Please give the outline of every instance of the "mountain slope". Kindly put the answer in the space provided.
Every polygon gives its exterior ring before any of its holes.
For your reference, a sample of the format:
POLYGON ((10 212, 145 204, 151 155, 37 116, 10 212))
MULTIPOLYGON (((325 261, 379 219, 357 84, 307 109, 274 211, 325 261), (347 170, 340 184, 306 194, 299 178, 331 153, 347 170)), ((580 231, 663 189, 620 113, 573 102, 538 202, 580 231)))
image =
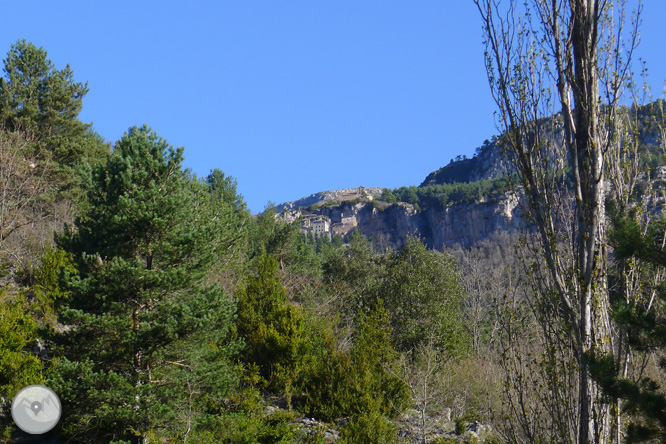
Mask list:
POLYGON ((509 164, 501 156, 499 144, 497 139, 493 137, 493 141, 485 140, 482 146, 477 148, 474 157, 459 156, 451 160, 449 164, 429 174, 421 184, 420 187, 430 185, 472 182, 483 180, 490 180, 505 176, 510 170, 509 164))
MULTIPOLYGON (((297 201, 279 205, 278 212, 283 212, 285 220, 324 218, 334 225, 333 234, 347 235, 352 228, 357 228, 368 237, 373 237, 380 247, 401 247, 406 236, 416 234, 422 237, 430 247, 438 249, 457 244, 468 246, 502 232, 515 232, 522 225, 522 197, 519 191, 514 192, 507 176, 513 171, 510 162, 502 155, 499 138, 493 136, 492 141, 486 140, 471 159, 461 155, 444 167, 430 173, 420 185, 395 189, 361 188, 317 193, 297 201), (353 215, 358 223, 353 226, 342 226, 342 214, 348 217, 353 215), (309 207, 307 211, 297 211, 299 207, 309 207)), ((639 162, 643 171, 641 182, 664 188, 666 184, 660 177, 666 177, 666 153, 662 148, 660 129, 666 127, 660 112, 662 101, 657 102, 630 110, 635 119, 631 125, 640 135, 639 162)), ((555 129, 551 137, 554 142, 549 149, 556 150, 562 148, 561 126, 555 116, 542 122, 555 129)))

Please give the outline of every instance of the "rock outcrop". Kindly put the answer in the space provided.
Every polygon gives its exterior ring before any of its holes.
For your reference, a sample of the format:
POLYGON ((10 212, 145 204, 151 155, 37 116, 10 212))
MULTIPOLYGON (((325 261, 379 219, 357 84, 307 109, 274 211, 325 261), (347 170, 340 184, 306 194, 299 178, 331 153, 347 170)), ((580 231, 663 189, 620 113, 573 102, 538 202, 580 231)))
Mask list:
POLYGON ((382 194, 383 189, 376 187, 357 187, 338 190, 324 191, 318 192, 294 201, 282 203, 275 207, 278 213, 288 210, 308 207, 330 203, 344 202, 362 199, 371 200, 375 197, 382 194))
POLYGON ((416 211, 413 205, 403 202, 391 205, 380 201, 343 202, 335 206, 314 208, 308 211, 300 210, 285 210, 280 216, 291 222, 298 218, 317 217, 328 218, 334 226, 340 223, 343 216, 355 216, 356 226, 348 225, 346 231, 337 232, 344 237, 356 228, 365 236, 373 238, 377 247, 382 250, 388 247, 400 248, 408 235, 419 235, 431 248, 438 249, 455 245, 469 246, 503 231, 512 232, 516 231, 522 222, 522 199, 514 193, 508 192, 490 201, 483 200, 470 204, 452 204, 440 209, 430 208, 424 211, 416 211))
MULTIPOLYGON (((376 246, 381 251, 388 247, 399 248, 403 246, 406 237, 410 235, 419 235, 429 247, 439 250, 443 248, 457 245, 468 247, 504 232, 512 233, 517 231, 527 223, 523 217, 526 200, 520 191, 509 191, 491 198, 485 196, 473 203, 450 204, 442 208, 430 207, 420 212, 411 204, 402 202, 391 204, 381 201, 379 193, 375 194, 372 200, 368 197, 345 201, 329 201, 329 204, 310 209, 292 210, 286 209, 280 216, 290 223, 301 217, 319 217, 328 218, 333 228, 332 235, 340 234, 343 238, 356 228, 368 238, 373 238, 376 246), (355 220, 354 224, 342 224, 343 214, 347 218, 353 216, 355 220)), ((643 173, 638 177, 637 189, 650 188, 650 192, 644 195, 642 190, 637 192, 641 199, 646 199, 647 208, 657 214, 666 213, 666 166, 658 166, 649 174, 643 173)), ((607 186, 610 190, 614 184, 608 182, 607 186)), ((337 195, 330 191, 329 196, 337 195)))
POLYGON ((480 180, 489 180, 498 178, 507 175, 512 171, 512 167, 507 160, 503 158, 500 151, 499 142, 495 139, 491 142, 486 140, 484 144, 476 150, 474 157, 469 158, 461 156, 452 160, 449 164, 430 173, 421 184, 421 187, 431 185, 459 182, 472 182, 480 180))
POLYGON ((422 214, 426 219, 424 225, 431 234, 432 246, 437 249, 458 244, 466 247, 488 238, 499 232, 515 232, 523 222, 522 213, 522 201, 515 193, 505 193, 500 198, 490 201, 481 201, 471 204, 456 204, 450 205, 440 210, 433 208, 427 210, 422 214))

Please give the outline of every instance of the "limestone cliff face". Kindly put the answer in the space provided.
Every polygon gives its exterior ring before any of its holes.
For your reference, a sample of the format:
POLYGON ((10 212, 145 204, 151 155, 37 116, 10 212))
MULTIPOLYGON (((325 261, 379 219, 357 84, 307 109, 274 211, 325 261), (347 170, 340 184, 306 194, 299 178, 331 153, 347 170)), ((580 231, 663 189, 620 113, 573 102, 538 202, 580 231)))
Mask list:
MULTIPOLYGON (((343 216, 356 216, 357 228, 368 237, 373 237, 380 250, 389 247, 400 248, 408 235, 420 235, 431 248, 439 249, 456 245, 469 246, 502 231, 515 232, 521 225, 522 199, 513 193, 507 193, 491 201, 482 201, 471 204, 453 204, 441 209, 431 208, 422 212, 417 212, 411 204, 401 203, 391 205, 381 202, 342 203, 337 206, 316 209, 307 214, 328 218, 332 224, 338 224, 343 216)), ((350 226, 342 234, 347 236, 355 227, 350 226)), ((293 215, 288 217, 286 212, 282 215, 288 220, 293 220, 293 215)))
POLYGON ((513 193, 507 193, 497 199, 489 202, 479 202, 472 204, 454 204, 440 210, 432 208, 425 211, 423 216, 426 220, 425 226, 430 230, 432 238, 432 246, 437 249, 458 244, 465 246, 470 246, 499 232, 503 231, 512 232, 518 229, 522 221, 521 215, 522 211, 521 199, 513 193))
POLYGON ((359 221, 359 230, 367 237, 372 236, 378 244, 379 248, 383 249, 387 247, 402 247, 407 236, 417 234, 423 231, 423 221, 421 215, 415 211, 412 205, 405 203, 398 203, 383 209, 378 205, 364 204, 357 217, 359 221))

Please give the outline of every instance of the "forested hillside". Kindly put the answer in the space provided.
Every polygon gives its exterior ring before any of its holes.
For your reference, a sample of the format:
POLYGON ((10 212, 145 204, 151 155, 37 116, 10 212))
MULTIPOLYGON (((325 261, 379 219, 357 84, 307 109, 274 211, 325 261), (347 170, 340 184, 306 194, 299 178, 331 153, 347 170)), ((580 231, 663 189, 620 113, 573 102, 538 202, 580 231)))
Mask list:
MULTIPOLYGON (((2 441, 15 442, 28 436, 13 425, 10 413, 11 400, 21 387, 40 383, 54 389, 62 403, 62 418, 49 437, 57 442, 320 442, 323 438, 346 442, 386 442, 394 439, 400 426, 417 436, 410 423, 393 422, 411 408, 453 409, 453 418, 489 419, 489 407, 484 401, 493 389, 475 381, 488 373, 475 356, 472 336, 464 321, 464 288, 453 255, 427 250, 418 238, 408 240, 404 250, 378 253, 361 234, 350 237, 348 244, 304 237, 296 225, 282 223, 269 213, 252 218, 237 192, 235 179, 216 169, 202 179, 182 168, 183 148, 174 148, 145 125, 133 127, 110 148, 78 115, 88 88, 75 80, 72 68, 55 68, 45 50, 21 40, 11 47, 5 62, 6 77, 1 81, 2 151, 2 291, 0 341, 0 374, 2 441), (459 386, 444 388, 443 370, 460 378, 459 386), (424 376, 434 392, 422 394, 414 383, 424 376), (479 387, 469 393, 467 381, 479 387)), ((446 431, 456 437, 453 422, 446 431)))
MULTIPOLYGON (((248 210, 234 177, 218 168, 201 178, 182 166, 186 148, 174 147, 141 121, 110 145, 79 117, 88 88, 74 76, 75 67, 56 68, 43 49, 21 39, 8 49, 0 92, 0 442, 105 443, 493 443, 558 443, 663 442, 665 434, 666 262, 662 187, 656 179, 664 163, 664 101, 629 105, 608 98, 634 86, 624 77, 610 86, 603 107, 596 86, 579 87, 588 76, 563 70, 556 101, 537 73, 565 68, 545 69, 525 44, 502 49, 502 19, 493 0, 475 0, 485 26, 490 85, 498 104, 502 133, 484 145, 473 159, 461 159, 430 175, 420 187, 364 191, 342 204, 314 200, 308 210, 338 216, 345 235, 328 236, 304 224, 304 213, 279 218, 274 206, 254 217, 248 210), (399 209, 429 216, 443 228, 480 218, 479 205, 509 197, 514 200, 500 211, 516 225, 462 242, 436 242, 433 230, 388 240, 354 217, 399 209), (45 435, 31 436, 18 428, 11 417, 12 400, 21 387, 40 383, 54 390, 63 405, 58 425, 45 435), (504 55, 519 57, 511 65, 504 55)), ((543 15, 525 32, 546 47, 568 48, 560 61, 570 67, 599 56, 572 51, 548 22, 589 37, 589 22, 580 20, 583 0, 574 0, 545 15, 555 3, 539 2, 543 15)), ((615 29, 609 4, 598 26, 615 29)), ((605 61, 622 61, 605 39, 605 61)))

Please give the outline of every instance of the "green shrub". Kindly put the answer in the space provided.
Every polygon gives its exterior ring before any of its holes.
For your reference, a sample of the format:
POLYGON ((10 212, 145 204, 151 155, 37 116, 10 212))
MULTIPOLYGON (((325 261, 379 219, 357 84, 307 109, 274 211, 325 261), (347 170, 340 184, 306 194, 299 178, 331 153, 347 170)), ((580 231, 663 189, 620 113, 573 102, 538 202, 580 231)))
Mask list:
POLYGON ((387 366, 395 362, 397 355, 390 342, 390 330, 388 326, 388 314, 380 300, 376 307, 367 314, 361 314, 358 321, 352 349, 347 352, 337 350, 335 341, 329 336, 316 363, 309 370, 308 383, 303 389, 302 410, 306 413, 326 421, 332 421, 345 417, 350 418, 349 427, 357 431, 370 424, 381 425, 379 418, 397 415, 408 402, 408 397, 404 384, 387 370, 387 366))
POLYGON ((246 346, 242 353, 242 360, 247 363, 256 365, 264 379, 264 385, 273 390, 284 390, 289 402, 295 380, 300 370, 306 338, 304 336, 302 316, 298 308, 289 303, 285 290, 279 278, 277 260, 263 252, 257 263, 257 272, 247 278, 245 285, 236 292, 238 303, 238 313, 237 326, 238 334, 244 339, 246 346))
POLYGON ((47 323, 51 326, 55 324, 56 309, 63 303, 67 301, 70 293, 60 282, 60 276, 62 272, 71 275, 76 275, 77 271, 70 253, 65 252, 62 248, 56 248, 46 247, 41 257, 42 264, 32 274, 33 283, 31 288, 36 300, 35 308, 39 310, 47 323))
POLYGON ((505 177, 495 179, 470 182, 457 182, 432 185, 403 187, 391 190, 385 188, 379 199, 390 203, 405 202, 413 205, 421 210, 425 210, 431 207, 442 208, 452 204, 466 204, 475 202, 484 196, 493 198, 509 189, 509 179, 505 177))
POLYGON ((466 428, 469 423, 465 417, 459 417, 455 419, 455 432, 457 435, 461 435, 465 432, 466 428))
MULTIPOLYGON (((219 417, 215 418, 214 422, 208 425, 207 435, 211 438, 207 442, 216 443, 220 442, 232 444, 290 444, 295 442, 296 432, 296 427, 293 423, 294 416, 287 412, 278 411, 271 414, 244 412, 226 412, 219 417)), ((192 439, 191 442, 203 442, 197 439, 192 439)))
POLYGON ((395 426, 377 411, 372 411, 353 417, 341 430, 341 442, 344 444, 383 444, 396 443, 397 441, 395 426))
POLYGON ((433 442, 435 443, 433 444, 459 444, 458 442, 448 438, 439 438, 433 442))

